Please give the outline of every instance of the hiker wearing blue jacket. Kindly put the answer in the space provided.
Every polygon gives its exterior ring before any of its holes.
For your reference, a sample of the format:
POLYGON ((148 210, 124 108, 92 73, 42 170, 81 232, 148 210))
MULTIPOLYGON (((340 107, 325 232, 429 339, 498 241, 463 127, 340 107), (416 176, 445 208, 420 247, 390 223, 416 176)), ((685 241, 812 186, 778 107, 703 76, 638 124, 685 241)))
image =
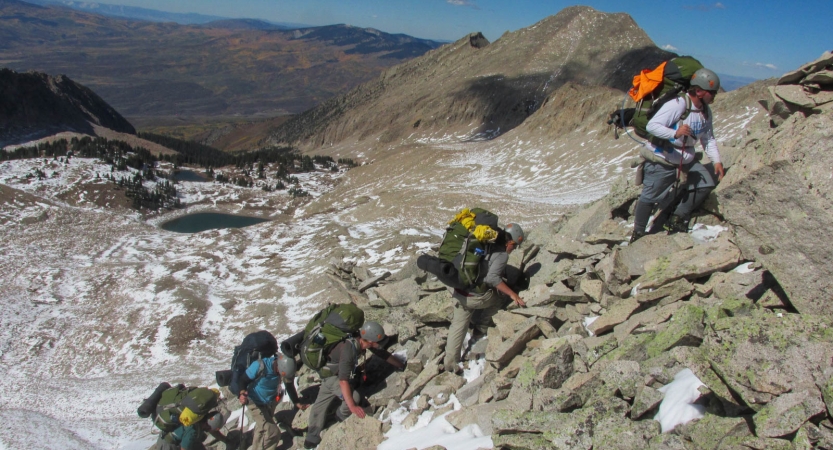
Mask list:
POLYGON ((286 390, 294 405, 301 409, 306 409, 307 405, 301 404, 298 400, 296 391, 294 387, 294 380, 296 368, 294 359, 279 353, 277 355, 252 362, 245 372, 245 377, 248 382, 245 389, 241 389, 238 398, 241 404, 248 405, 251 416, 255 423, 252 448, 256 450, 275 450, 280 442, 280 431, 275 420, 274 413, 276 405, 284 393, 282 383, 292 387, 286 390))

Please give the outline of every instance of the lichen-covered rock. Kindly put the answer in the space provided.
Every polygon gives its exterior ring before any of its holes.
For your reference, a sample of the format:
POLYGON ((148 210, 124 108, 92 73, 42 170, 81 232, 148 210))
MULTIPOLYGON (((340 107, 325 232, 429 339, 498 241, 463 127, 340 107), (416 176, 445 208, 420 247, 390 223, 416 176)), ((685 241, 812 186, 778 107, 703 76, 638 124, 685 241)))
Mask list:
POLYGON ((774 314, 764 310, 751 316, 727 317, 714 322, 707 330, 707 334, 702 346, 713 368, 732 390, 738 394, 748 406, 757 411, 775 397, 790 392, 796 392, 806 389, 815 389, 814 381, 833 358, 833 329, 828 317, 793 314, 774 314))
POLYGON ((661 392, 648 386, 640 386, 637 390, 631 410, 631 419, 638 419, 647 413, 656 409, 660 405, 665 395, 661 392))
POLYGON ((326 430, 322 437, 322 441, 317 448, 321 450, 344 450, 344 442, 350 442, 353 448, 376 448, 384 440, 384 436, 382 432, 382 423, 378 420, 372 417, 368 416, 362 419, 357 418, 354 414, 347 418, 344 422, 337 423, 326 430))
POLYGON ((612 306, 606 312, 587 327, 589 331, 596 335, 600 335, 609 332, 617 325, 625 321, 640 307, 640 303, 635 299, 625 299, 616 303, 612 306))
POLYGON ((647 352, 649 357, 654 357, 665 351, 677 346, 699 346, 703 339, 704 333, 704 324, 703 326, 704 313, 703 309, 690 304, 682 307, 675 313, 667 328, 655 336, 653 341, 647 344, 647 352))
POLYGON ((753 417, 755 425, 756 435, 760 437, 779 437, 788 435, 796 431, 812 417, 824 412, 825 406, 817 391, 802 390, 804 391, 786 393, 779 396, 758 411, 753 417))
POLYGON ((594 432, 592 440, 594 449, 640 450, 643 450, 651 439, 660 434, 661 431, 659 422, 653 421, 632 421, 622 417, 613 416, 605 418, 594 426, 594 432))
POLYGON ((639 363, 635 361, 629 361, 621 360, 619 361, 613 361, 602 370, 601 377, 607 389, 614 394, 618 393, 623 397, 627 399, 633 399, 636 395, 638 388, 643 386, 645 375, 641 373, 639 363))
POLYGON ((740 251, 728 238, 721 235, 717 240, 701 245, 697 245, 689 249, 674 253, 649 262, 645 266, 646 272, 631 284, 642 289, 656 288, 682 278, 695 279, 720 271, 736 267, 741 257, 740 251))
POLYGON ((382 298, 390 305, 395 307, 408 305, 416 302, 419 298, 420 288, 413 278, 408 278, 403 280, 388 284, 375 288, 376 294, 382 298))
POLYGON ((727 417, 722 417, 710 414, 706 414, 703 418, 688 423, 675 428, 675 432, 691 442, 692 448, 703 449, 715 449, 720 448, 721 443, 727 443, 731 439, 737 440, 753 436, 753 434, 744 418, 740 417, 733 418, 727 417))

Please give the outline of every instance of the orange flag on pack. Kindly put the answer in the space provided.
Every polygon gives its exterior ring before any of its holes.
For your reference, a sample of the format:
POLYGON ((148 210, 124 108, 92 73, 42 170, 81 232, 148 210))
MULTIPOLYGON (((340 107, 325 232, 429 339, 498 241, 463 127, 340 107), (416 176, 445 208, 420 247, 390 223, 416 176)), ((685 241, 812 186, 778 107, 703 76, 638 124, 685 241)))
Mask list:
POLYGON ((629 90, 629 94, 635 101, 639 101, 652 92, 663 82, 664 71, 667 61, 662 63, 656 69, 644 69, 637 75, 633 79, 633 87, 629 90))

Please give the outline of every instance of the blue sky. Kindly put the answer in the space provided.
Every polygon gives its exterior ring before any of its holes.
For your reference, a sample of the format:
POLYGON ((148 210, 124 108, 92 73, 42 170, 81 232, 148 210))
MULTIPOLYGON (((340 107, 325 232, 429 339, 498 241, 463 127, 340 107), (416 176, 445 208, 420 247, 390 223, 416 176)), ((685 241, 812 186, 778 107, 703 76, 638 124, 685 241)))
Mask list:
MULTIPOLYGON (((709 2, 665 0, 635 1, 590 0, 580 3, 605 12, 624 12, 630 14, 658 46, 683 54, 691 54, 717 72, 760 79, 779 76, 817 58, 826 50, 833 50, 833 42, 828 31, 833 13, 833 0, 772 1, 728 0, 709 2)), ((278 22, 290 22, 318 25, 342 23, 437 40, 457 40, 469 32, 480 31, 493 43, 506 31, 512 31, 529 26, 575 3, 554 0, 218 0, 105 0, 101 3, 119 4, 173 12, 191 12, 228 17, 257 18, 278 22)))

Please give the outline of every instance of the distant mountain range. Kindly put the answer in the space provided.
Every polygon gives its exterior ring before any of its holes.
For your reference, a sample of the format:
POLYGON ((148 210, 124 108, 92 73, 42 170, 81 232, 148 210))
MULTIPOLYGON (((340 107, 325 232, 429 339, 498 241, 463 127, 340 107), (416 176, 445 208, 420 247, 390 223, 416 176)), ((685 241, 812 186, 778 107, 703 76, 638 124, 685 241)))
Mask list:
MULTIPOLYGON (((26 0, 26 2, 42 6, 64 6, 75 10, 99 14, 112 17, 159 22, 173 22, 184 25, 205 24, 212 22, 230 20, 226 17, 190 13, 175 13, 143 8, 92 2, 83 2, 68 0, 26 0)), ((278 22, 280 23, 250 19, 242 19, 246 21, 259 22, 266 27, 261 29, 292 29, 310 27, 306 24, 278 22)))
POLYGON ((41 6, 16 0, 0 1, 0 66, 20 72, 33 70, 54 75, 63 74, 93 90, 126 117, 195 116, 227 116, 234 115, 266 117, 304 111, 335 95, 377 77, 381 71, 443 45, 439 42, 342 25, 285 30, 258 20, 227 19, 194 25, 121 19, 80 11, 64 6, 41 6))

